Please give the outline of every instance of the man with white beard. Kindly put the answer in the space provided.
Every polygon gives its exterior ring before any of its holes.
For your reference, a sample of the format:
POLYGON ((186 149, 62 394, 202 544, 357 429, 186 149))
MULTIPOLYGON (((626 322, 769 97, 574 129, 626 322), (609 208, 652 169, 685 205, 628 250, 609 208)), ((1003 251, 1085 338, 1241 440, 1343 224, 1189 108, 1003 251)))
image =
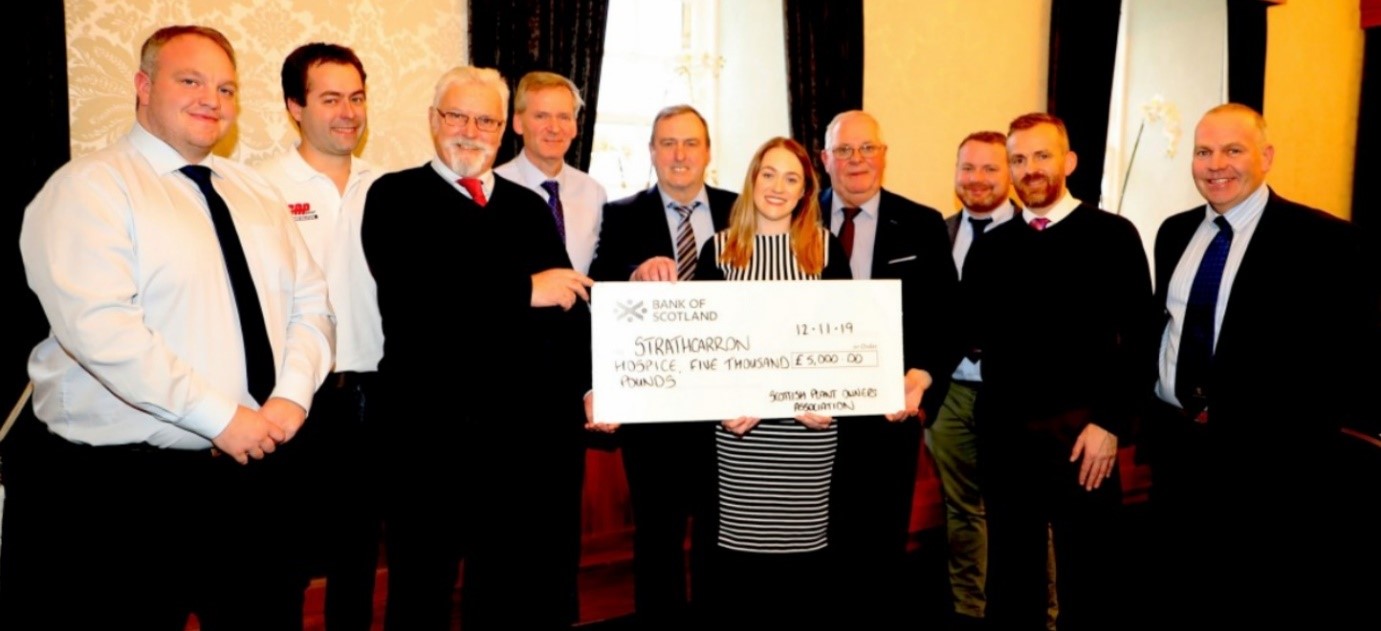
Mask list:
POLYGON ((578 528, 585 394, 590 386, 588 278, 573 270, 546 202, 533 191, 494 175, 491 168, 505 123, 509 88, 495 69, 458 67, 441 76, 428 117, 437 155, 425 165, 380 177, 368 193, 361 233, 362 247, 376 281, 386 343, 374 404, 384 438, 387 551, 389 571, 386 629, 450 629, 451 598, 462 549, 466 560, 462 614, 464 629, 555 628, 566 625, 570 604, 564 587, 576 569, 575 559, 562 549, 563 533, 578 528), (495 450, 503 450, 501 471, 483 467, 495 450), (521 402, 493 394, 529 387, 521 402), (444 307, 465 304, 464 314, 444 307))

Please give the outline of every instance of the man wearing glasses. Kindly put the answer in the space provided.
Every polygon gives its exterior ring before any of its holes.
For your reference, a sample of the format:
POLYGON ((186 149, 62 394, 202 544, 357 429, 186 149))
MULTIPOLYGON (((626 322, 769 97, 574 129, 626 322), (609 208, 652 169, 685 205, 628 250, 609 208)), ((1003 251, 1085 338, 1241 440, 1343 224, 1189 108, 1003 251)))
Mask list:
POLYGON ((837 115, 827 128, 822 160, 833 185, 821 194, 821 205, 830 229, 845 247, 855 279, 901 279, 906 396, 906 410, 920 409, 919 415, 898 414, 841 421, 831 513, 840 517, 831 526, 831 541, 847 575, 861 580, 851 580, 845 606, 855 615, 875 616, 876 627, 896 621, 891 609, 903 600, 887 577, 896 575, 904 561, 922 421, 935 416, 944 396, 944 383, 958 359, 958 347, 949 342, 947 309, 933 306, 949 304, 957 297, 958 280, 950 252, 947 229, 940 212, 882 189, 887 151, 878 122, 864 111, 849 111, 837 115))
POLYGON ((576 561, 562 549, 562 533, 578 528, 579 488, 583 450, 583 396, 590 386, 588 278, 573 270, 546 201, 528 189, 494 175, 491 169, 505 123, 509 88, 495 69, 458 67, 440 77, 429 116, 436 154, 428 164, 380 177, 368 193, 361 233, 363 250, 376 282, 386 342, 374 403, 384 434, 387 552, 390 569, 386 629, 451 629, 452 592, 462 551, 466 559, 462 613, 464 629, 556 628, 566 625, 569 605, 565 588, 576 561), (516 384, 529 389, 521 401, 498 395, 516 384), (501 468, 484 467, 495 450, 504 451, 501 468), (459 297, 465 313, 448 308, 459 297))

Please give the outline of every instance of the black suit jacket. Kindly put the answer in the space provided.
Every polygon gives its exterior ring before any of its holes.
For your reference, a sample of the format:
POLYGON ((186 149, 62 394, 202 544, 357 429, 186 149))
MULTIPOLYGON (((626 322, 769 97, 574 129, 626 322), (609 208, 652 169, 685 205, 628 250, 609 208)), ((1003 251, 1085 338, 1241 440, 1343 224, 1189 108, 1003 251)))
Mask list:
POLYGON ((456 420, 493 419, 492 413, 511 417, 516 410, 535 416, 557 412, 572 422, 583 417, 582 397, 590 382, 589 308, 579 300, 573 309, 531 308, 531 275, 552 268, 571 267, 548 207, 539 195, 498 176, 486 206, 480 207, 426 165, 381 176, 368 192, 361 232, 362 247, 377 284, 386 348, 378 373, 384 389, 376 399, 381 417, 400 423, 432 422, 435 426, 454 425, 456 420), (500 393, 515 383, 535 393, 519 405, 500 393))
MULTIPOLYGON (((1279 445, 1289 441, 1291 457, 1310 450, 1300 441, 1332 441, 1347 415, 1360 410, 1360 393, 1376 388, 1376 324, 1381 321, 1373 289, 1374 271, 1365 265, 1359 236, 1353 226, 1324 212, 1289 201, 1271 193, 1232 284, 1211 367, 1208 408, 1215 433, 1245 448, 1233 450, 1242 456, 1254 451, 1247 445, 1279 445)), ((1171 278, 1196 229, 1206 216, 1203 205, 1167 218, 1158 232, 1155 248, 1158 305, 1164 307, 1171 278)), ((1164 333, 1169 313, 1165 310, 1156 334, 1164 333)))
MULTIPOLYGON (((648 259, 660 256, 675 259, 674 235, 669 230, 659 188, 655 186, 634 195, 607 203, 604 208, 604 215, 595 258, 591 265, 590 276, 597 281, 628 281, 637 267, 648 259)), ((705 186, 715 232, 727 228, 729 215, 738 195, 729 191, 705 186)))
MULTIPOLYGON (((902 281, 903 336, 905 367, 927 370, 935 382, 922 401, 927 418, 934 418, 943 399, 947 381, 961 355, 961 347, 952 333, 954 305, 958 295, 958 279, 951 255, 944 218, 937 210, 914 202, 883 189, 880 198, 871 272, 872 279, 898 279, 902 281)), ((829 226, 833 194, 832 189, 825 189, 820 198, 823 221, 829 226)))

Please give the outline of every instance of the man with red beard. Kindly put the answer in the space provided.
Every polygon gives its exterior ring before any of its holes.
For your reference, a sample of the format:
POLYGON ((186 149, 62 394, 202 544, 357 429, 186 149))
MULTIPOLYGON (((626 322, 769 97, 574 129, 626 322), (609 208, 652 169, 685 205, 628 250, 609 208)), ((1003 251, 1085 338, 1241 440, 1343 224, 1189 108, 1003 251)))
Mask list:
POLYGON ((841 604, 856 623, 865 628, 890 628, 901 619, 895 607, 907 601, 892 578, 901 572, 908 540, 911 506, 920 447, 921 421, 935 415, 943 398, 944 384, 958 357, 949 306, 957 298, 957 277, 949 256, 943 217, 937 210, 916 203, 883 188, 888 148, 877 120, 865 111, 849 111, 838 114, 827 127, 821 159, 832 183, 819 197, 824 221, 845 247, 854 279, 896 279, 901 280, 906 408, 890 415, 841 420, 831 499, 831 545, 841 564, 840 573, 852 577, 841 588, 841 604))
POLYGON ((1012 121, 1007 141, 1008 158, 1018 195, 1026 208, 1018 219, 988 231, 969 253, 963 279, 968 347, 981 349, 983 390, 975 409, 980 439, 979 471, 986 504, 990 543, 987 618, 994 629, 1044 629, 1047 606, 1047 536, 1053 536, 1061 631, 1107 628, 1117 611, 1117 561, 1109 555, 1118 541, 1116 530, 1122 490, 1115 475, 1117 448, 1135 408, 1154 376, 1147 368, 1154 349, 1150 333, 1155 315, 1147 263, 1139 236, 1129 221, 1080 202, 1069 194, 1064 181, 1077 165, 1062 120, 1049 114, 1032 113, 1012 121))
POLYGON ((590 386, 588 278, 573 270, 546 201, 528 189, 495 175, 491 168, 505 123, 509 88, 495 69, 458 67, 440 77, 429 116, 436 155, 428 164, 380 177, 368 193, 361 233, 363 251, 376 281, 386 343, 372 410, 382 419, 386 463, 385 509, 389 578, 386 628, 393 630, 449 630, 458 559, 465 554, 462 624, 467 631, 501 628, 548 629, 566 626, 570 603, 565 588, 576 567, 561 535, 577 528, 583 457, 583 396, 590 386), (519 384, 532 388, 521 402, 497 395, 519 384), (467 306, 466 314, 438 313, 458 295, 467 306), (501 471, 481 467, 497 449, 504 452, 501 471))
MULTIPOLYGON (((976 627, 984 616, 986 601, 984 588, 987 568, 987 528, 977 469, 978 443, 973 410, 981 385, 980 352, 974 348, 968 349, 951 376, 948 391, 933 423, 926 429, 925 442, 935 460, 946 510, 946 530, 949 546, 949 576, 957 628, 976 627)), ((994 131, 981 131, 968 135, 959 146, 955 174, 955 191, 964 208, 946 221, 952 246, 952 257, 961 279, 965 259, 972 246, 988 232, 1014 218, 1015 208, 1009 198, 1011 185, 1004 134, 994 131)))

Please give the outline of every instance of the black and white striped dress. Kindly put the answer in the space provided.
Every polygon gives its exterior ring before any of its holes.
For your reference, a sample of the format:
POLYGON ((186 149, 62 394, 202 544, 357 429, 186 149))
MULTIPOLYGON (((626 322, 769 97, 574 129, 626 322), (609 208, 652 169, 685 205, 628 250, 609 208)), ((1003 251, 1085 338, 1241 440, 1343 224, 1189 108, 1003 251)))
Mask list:
MULTIPOLYGON (((718 546, 731 550, 758 553, 801 553, 823 550, 828 544, 830 485, 837 441, 837 423, 824 430, 813 430, 792 419, 764 419, 742 438, 722 429, 716 432, 719 520, 718 546)), ((712 262, 718 274, 697 274, 697 278, 721 277, 725 280, 818 280, 822 276, 807 274, 800 269, 791 250, 789 235, 755 235, 753 255, 749 265, 741 269, 717 262, 727 239, 727 232, 720 232, 708 243, 701 255, 702 269, 712 262)), ((828 244, 831 238, 826 232, 821 241, 828 244)), ((827 248, 826 268, 831 248, 827 248)))

